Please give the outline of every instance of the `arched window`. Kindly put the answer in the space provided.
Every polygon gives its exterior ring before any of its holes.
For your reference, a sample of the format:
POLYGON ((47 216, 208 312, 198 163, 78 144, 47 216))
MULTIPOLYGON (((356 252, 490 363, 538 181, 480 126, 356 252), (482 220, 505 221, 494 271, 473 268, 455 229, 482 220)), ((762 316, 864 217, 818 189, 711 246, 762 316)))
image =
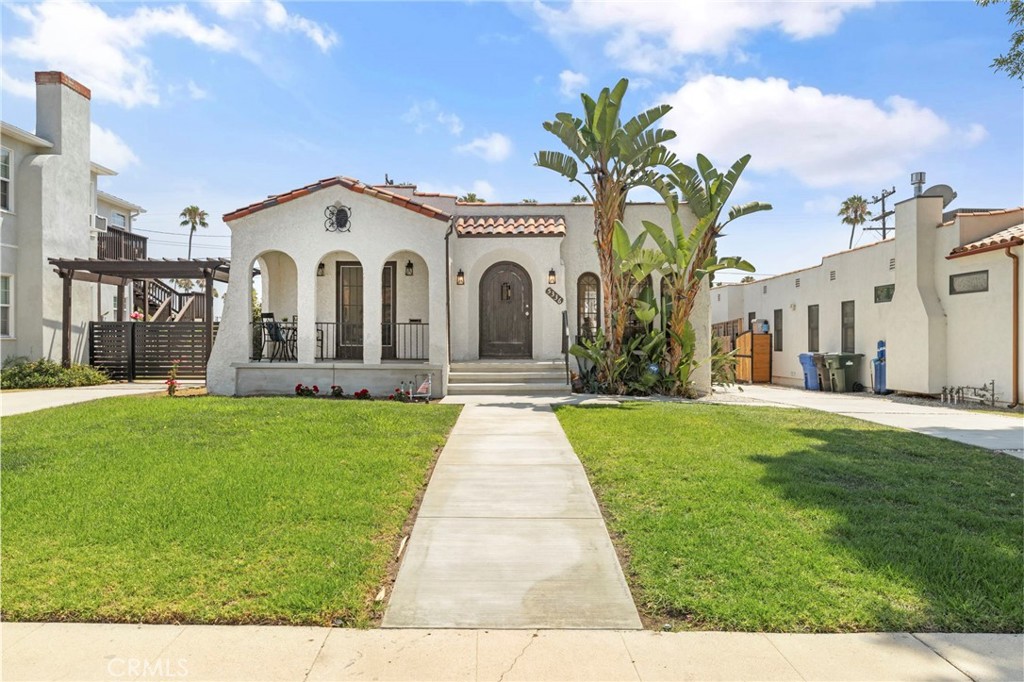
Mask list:
POLYGON ((593 339, 601 325, 600 312, 600 281, 597 275, 589 273, 584 273, 578 278, 577 287, 577 333, 580 338, 593 339))

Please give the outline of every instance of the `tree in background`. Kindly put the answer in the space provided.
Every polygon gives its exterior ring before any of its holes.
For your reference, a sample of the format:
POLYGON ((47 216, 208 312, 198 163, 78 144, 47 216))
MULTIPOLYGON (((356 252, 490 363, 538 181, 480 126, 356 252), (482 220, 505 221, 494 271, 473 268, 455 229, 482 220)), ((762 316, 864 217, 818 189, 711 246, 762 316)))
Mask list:
POLYGON ((854 236, 857 227, 864 224, 870 216, 867 201, 860 195, 853 195, 843 202, 837 215, 842 218, 841 223, 851 226, 851 231, 848 249, 853 247, 854 236))
POLYGON ((538 204, 538 200, 534 199, 523 199, 520 203, 527 204, 538 204))
POLYGON ((569 152, 543 151, 535 153, 535 165, 554 171, 580 186, 593 203, 596 245, 601 277, 603 313, 602 318, 609 351, 613 356, 618 353, 629 317, 629 274, 621 272, 617 266, 612 240, 616 223, 622 220, 629 191, 640 186, 650 187, 659 193, 674 214, 678 201, 660 170, 678 165, 675 155, 663 145, 677 136, 673 131, 651 127, 672 108, 663 104, 647 110, 623 124, 620 118, 623 100, 628 87, 628 79, 621 79, 612 89, 604 88, 595 99, 584 93, 580 95, 585 115, 582 119, 564 111, 543 124, 544 129, 556 136, 569 152), (586 183, 580 179, 580 164, 585 168, 582 174, 590 177, 586 183))
POLYGON ((755 277, 751 275, 746 275, 739 279, 740 283, 751 283, 755 281, 755 277))
POLYGON ((458 197, 457 201, 463 203, 486 203, 486 200, 477 196, 476 192, 467 192, 464 196, 458 197))
MULTIPOLYGON (((991 67, 997 71, 1004 71, 1012 78, 1024 81, 1024 0, 1009 0, 1007 11, 1008 24, 1017 29, 1012 33, 1009 51, 993 60, 991 67)), ((976 0, 979 6, 986 6, 1006 1, 1004 0, 976 0)))
POLYGON ((181 218, 180 227, 189 227, 188 259, 191 260, 192 238, 198 227, 205 228, 209 227, 207 221, 208 216, 207 212, 194 205, 184 207, 179 216, 181 218))
POLYGON ((586 195, 577 194, 570 199, 571 203, 587 203, 589 200, 586 195))

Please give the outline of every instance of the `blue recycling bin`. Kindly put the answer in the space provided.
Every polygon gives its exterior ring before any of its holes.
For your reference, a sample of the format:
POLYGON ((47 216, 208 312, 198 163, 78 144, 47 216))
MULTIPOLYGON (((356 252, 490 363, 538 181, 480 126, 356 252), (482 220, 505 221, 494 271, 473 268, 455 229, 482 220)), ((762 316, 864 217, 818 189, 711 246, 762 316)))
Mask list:
POLYGON ((801 353, 799 359, 803 370, 804 380, 804 386, 806 390, 820 390, 819 385, 817 368, 812 354, 808 353, 801 353))
POLYGON ((885 394, 888 392, 886 388, 886 343, 883 339, 877 342, 877 351, 876 358, 872 359, 873 371, 873 391, 877 394, 885 394))

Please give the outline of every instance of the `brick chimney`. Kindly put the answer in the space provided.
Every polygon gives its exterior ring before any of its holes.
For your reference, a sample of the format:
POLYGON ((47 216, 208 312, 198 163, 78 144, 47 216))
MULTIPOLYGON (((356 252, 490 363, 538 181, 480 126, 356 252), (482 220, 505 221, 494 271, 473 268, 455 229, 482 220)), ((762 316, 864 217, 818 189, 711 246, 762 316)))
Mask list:
POLYGON ((88 163, 90 136, 90 90, 78 82, 59 71, 49 71, 35 73, 36 91, 36 135, 50 141, 54 146, 52 153, 59 154, 70 153, 75 156, 83 155, 88 163))

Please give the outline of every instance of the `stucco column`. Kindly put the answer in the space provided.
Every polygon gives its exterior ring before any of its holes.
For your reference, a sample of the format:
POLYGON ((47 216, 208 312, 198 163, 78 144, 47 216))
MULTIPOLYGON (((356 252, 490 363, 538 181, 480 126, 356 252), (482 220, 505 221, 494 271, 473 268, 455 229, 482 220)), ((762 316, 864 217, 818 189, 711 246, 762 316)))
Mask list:
MULTIPOLYGON (((443 257, 430 260, 428 271, 428 289, 429 349, 428 362, 433 365, 444 365, 447 361, 446 289, 447 283, 443 257)), ((440 382, 440 376, 434 379, 440 382)))
POLYGON ((317 282, 316 273, 317 262, 310 263, 297 259, 297 311, 298 319, 297 358, 299 363, 310 363, 315 362, 316 345, 316 287, 317 282))
POLYGON ((382 278, 383 262, 376 261, 363 264, 363 311, 364 337, 363 360, 364 364, 380 364, 381 360, 382 316, 382 278))

